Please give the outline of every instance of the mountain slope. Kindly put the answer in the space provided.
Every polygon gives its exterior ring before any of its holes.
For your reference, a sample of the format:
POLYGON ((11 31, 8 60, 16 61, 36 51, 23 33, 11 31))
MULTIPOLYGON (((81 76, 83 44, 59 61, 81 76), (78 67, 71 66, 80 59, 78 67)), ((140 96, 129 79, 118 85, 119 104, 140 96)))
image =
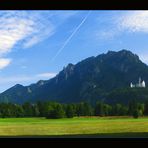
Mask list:
POLYGON ((76 64, 77 65, 70 64, 66 67, 55 77, 49 80, 45 81, 40 81, 35 84, 28 86, 17 85, 11 88, 0 94, 0 101, 5 101, 17 103, 22 103, 28 101, 34 102, 38 100, 46 101, 47 100, 52 100, 67 103, 73 102, 88 101, 92 103, 98 100, 106 100, 108 95, 114 90, 129 87, 130 82, 136 83, 139 77, 145 80, 146 84, 148 84, 148 66, 141 61, 137 55, 127 50, 122 50, 118 52, 113 51, 109 51, 105 54, 101 54, 96 57, 90 57, 76 64))

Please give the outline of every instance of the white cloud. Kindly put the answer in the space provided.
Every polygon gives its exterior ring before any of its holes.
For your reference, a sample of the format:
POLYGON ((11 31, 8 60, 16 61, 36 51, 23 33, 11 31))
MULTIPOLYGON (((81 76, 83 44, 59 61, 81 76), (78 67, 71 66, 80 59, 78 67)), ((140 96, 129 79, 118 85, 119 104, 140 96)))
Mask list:
POLYGON ((33 22, 31 21, 20 19, 18 20, 12 18, 11 17, 9 21, 9 19, 4 20, 4 19, 1 20, 0 18, 0 28, 1 28, 0 31, 0 56, 2 56, 2 55, 7 53, 11 51, 11 50, 17 42, 21 40, 27 36, 28 35, 32 33, 33 29, 30 25, 32 25, 33 22), (3 21, 5 22, 1 23, 3 21), (17 22, 18 24, 15 23, 17 22))
POLYGON ((8 76, 0 76, 0 85, 4 86, 0 88, 0 92, 2 92, 17 84, 26 85, 24 86, 29 85, 30 85, 30 84, 38 82, 40 80, 47 80, 55 76, 57 74, 55 73, 40 73, 42 74, 29 75, 31 76, 24 75, 8 76))
POLYGON ((102 31, 97 31, 96 33, 96 37, 97 39, 110 40, 114 39, 115 36, 119 34, 118 33, 116 30, 100 30, 102 31))
POLYGON ((1 84, 13 83, 14 86, 16 83, 24 82, 32 80, 33 77, 25 76, 12 76, 8 77, 10 76, 6 77, 7 76, 3 77, 1 75, 0 80, 0 84, 1 84))
MULTIPOLYGON (((148 53, 146 49, 145 51, 141 52, 139 52, 137 53, 139 57, 142 61, 143 62, 147 64, 148 64, 148 53)), ((139 49, 139 51, 140 51, 140 50, 139 49)))
POLYGON ((0 58, 0 69, 2 69, 10 64, 11 60, 11 59, 4 58, 0 58))
POLYGON ((129 11, 123 15, 118 19, 117 18, 117 22, 116 22, 118 25, 119 29, 123 30, 126 29, 131 32, 144 32, 148 33, 148 11, 133 11, 129 12, 129 11))
POLYGON ((19 49, 24 48, 28 48, 49 37, 53 35, 56 29, 57 25, 57 20, 60 20, 60 23, 64 22, 67 19, 72 16, 76 14, 76 12, 74 11, 1 11, 0 16, 0 58, 12 51, 13 48, 19 47, 19 49))
POLYGON ((28 67, 24 65, 20 67, 23 69, 26 69, 28 67))
POLYGON ((28 85, 33 84, 31 83, 35 83, 40 80, 49 80, 49 79, 54 77, 54 75, 55 77, 57 73, 52 73, 48 72, 50 73, 44 73, 32 75, 29 76, 25 75, 8 76, 0 76, 0 85, 4 86, 2 87, 4 88, 0 88, 0 92, 1 92, 17 84, 28 85))
POLYGON ((7 11, 1 16, 0 17, 0 54, 6 53, 10 51, 20 40, 22 45, 26 48, 31 46, 37 43, 43 39, 41 38, 49 37, 54 29, 54 27, 51 22, 50 20, 45 17, 42 16, 41 13, 34 12, 20 11, 14 11, 14 13, 11 12, 13 11, 7 11), (18 14, 19 12, 19 16, 18 14), (25 45, 26 43, 26 47, 25 45), (28 43, 28 47, 27 45, 28 43))
POLYGON ((106 25, 105 28, 96 31, 95 34, 96 38, 99 39, 108 40, 113 39, 118 36, 122 34, 123 32, 134 33, 138 32, 143 33, 148 33, 148 11, 118 11, 113 12, 108 12, 107 17, 104 16, 106 15, 101 16, 101 18, 97 18, 97 20, 99 23, 103 23, 102 22, 106 25), (110 13, 111 15, 110 17, 108 14, 110 13))
POLYGON ((51 78, 55 76, 56 76, 57 73, 43 73, 36 75, 37 77, 46 78, 51 78))
POLYGON ((29 76, 25 75, 10 76, 0 76, 0 84, 5 84, 12 83, 14 86, 16 83, 20 83, 31 82, 29 84, 33 82, 31 81, 37 81, 43 79, 49 79, 55 76, 56 76, 57 73, 43 73, 34 75, 29 76))
POLYGON ((29 42, 26 42, 23 44, 24 48, 28 48, 34 45, 40 41, 39 37, 33 36, 32 38, 27 41, 29 42))

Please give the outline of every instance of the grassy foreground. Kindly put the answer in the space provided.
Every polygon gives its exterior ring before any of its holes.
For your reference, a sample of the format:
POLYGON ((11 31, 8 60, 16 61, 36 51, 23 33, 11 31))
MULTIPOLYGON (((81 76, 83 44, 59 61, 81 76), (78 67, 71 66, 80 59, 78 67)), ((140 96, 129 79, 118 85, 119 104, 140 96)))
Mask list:
POLYGON ((56 119, 34 118, 3 118, 5 119, 0 118, 0 136, 34 136, 65 137, 148 137, 148 117, 141 118, 135 119, 127 117, 96 117, 89 117, 88 118, 84 118, 62 119, 56 119))

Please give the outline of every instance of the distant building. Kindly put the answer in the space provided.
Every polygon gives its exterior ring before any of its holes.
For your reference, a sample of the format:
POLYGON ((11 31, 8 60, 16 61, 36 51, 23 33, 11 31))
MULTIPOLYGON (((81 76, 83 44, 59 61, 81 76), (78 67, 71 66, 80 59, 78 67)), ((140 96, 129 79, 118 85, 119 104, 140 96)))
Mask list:
POLYGON ((130 86, 131 88, 136 87, 141 87, 145 88, 146 87, 144 79, 142 82, 141 78, 139 78, 139 82, 137 84, 133 84, 131 81, 130 86))

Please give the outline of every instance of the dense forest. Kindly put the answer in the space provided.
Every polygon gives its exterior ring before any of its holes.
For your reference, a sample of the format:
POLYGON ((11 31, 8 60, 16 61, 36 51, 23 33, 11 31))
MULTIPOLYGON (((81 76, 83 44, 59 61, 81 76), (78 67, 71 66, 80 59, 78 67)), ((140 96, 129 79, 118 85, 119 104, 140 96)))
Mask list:
POLYGON ((128 105, 118 104, 110 105, 103 102, 96 102, 96 104, 92 106, 92 105, 86 102, 75 103, 69 104, 62 104, 55 102, 38 102, 34 104, 27 102, 21 105, 17 104, 9 103, 0 103, 0 117, 2 118, 15 117, 45 117, 50 119, 67 118, 71 118, 77 116, 125 116, 134 116, 132 117, 137 118, 140 116, 148 115, 148 102, 142 103, 136 102, 136 100, 135 100, 128 102, 128 105))

